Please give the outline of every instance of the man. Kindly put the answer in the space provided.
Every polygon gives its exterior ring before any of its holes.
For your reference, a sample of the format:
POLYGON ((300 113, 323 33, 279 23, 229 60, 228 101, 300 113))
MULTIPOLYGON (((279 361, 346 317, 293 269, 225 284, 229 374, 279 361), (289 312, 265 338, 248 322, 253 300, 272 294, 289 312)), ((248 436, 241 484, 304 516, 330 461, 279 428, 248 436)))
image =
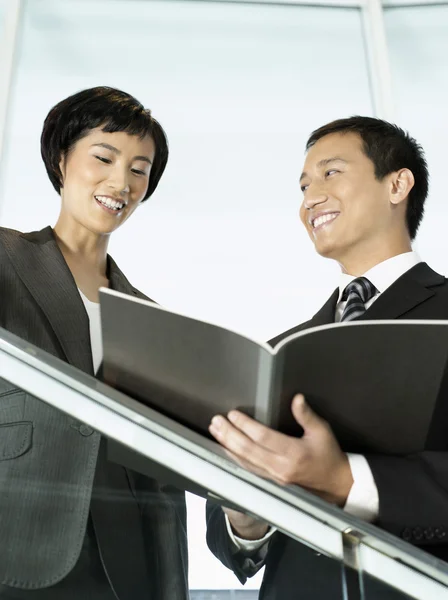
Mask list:
MULTIPOLYGON (((428 188, 427 166, 421 146, 400 128, 380 120, 366 117, 354 117, 330 123, 313 132, 307 143, 307 153, 301 180, 303 196, 301 219, 319 254, 337 261, 342 271, 340 286, 312 319, 276 338, 272 343, 296 331, 328 323, 358 319, 448 319, 448 281, 423 262, 410 247, 422 219, 428 188)), ((300 485, 354 515, 371 522, 444 560, 448 560, 448 371, 433 416, 429 437, 446 440, 446 452, 425 452, 406 457, 345 455, 327 424, 311 410, 302 396, 293 398, 292 413, 305 432, 302 438, 292 438, 265 427, 237 411, 213 419, 209 429, 218 441, 257 473, 282 483, 300 485)), ((261 597, 272 599, 342 598, 340 569, 337 564, 288 538, 269 529, 267 525, 240 513, 208 505, 208 543, 213 552, 243 581, 265 562, 266 568, 261 597)), ((371 597, 396 597, 392 594, 371 597)))

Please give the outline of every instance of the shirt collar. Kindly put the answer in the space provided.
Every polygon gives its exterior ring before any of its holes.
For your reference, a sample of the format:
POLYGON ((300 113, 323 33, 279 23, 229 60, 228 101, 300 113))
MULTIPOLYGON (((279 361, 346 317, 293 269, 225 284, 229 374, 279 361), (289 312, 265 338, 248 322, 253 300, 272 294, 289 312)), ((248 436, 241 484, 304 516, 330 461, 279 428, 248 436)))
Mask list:
MULTIPOLYGON (((376 265, 362 275, 370 280, 380 294, 382 293, 400 277, 406 272, 421 261, 417 252, 412 251, 397 255, 382 262, 376 265)), ((357 277, 342 272, 340 280, 338 303, 340 302, 344 291, 347 285, 357 277)))

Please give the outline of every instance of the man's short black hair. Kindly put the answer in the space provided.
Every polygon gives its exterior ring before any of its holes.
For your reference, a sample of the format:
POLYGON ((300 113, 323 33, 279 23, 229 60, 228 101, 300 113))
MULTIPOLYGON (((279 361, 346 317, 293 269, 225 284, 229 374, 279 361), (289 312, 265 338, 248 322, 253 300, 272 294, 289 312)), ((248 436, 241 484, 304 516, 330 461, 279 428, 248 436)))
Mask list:
POLYGON ((63 186, 62 175, 59 165, 61 158, 66 157, 77 142, 94 128, 101 127, 104 132, 124 132, 141 137, 150 136, 155 143, 155 154, 150 173, 148 186, 144 200, 150 197, 155 190, 164 171, 168 160, 168 141, 162 126, 152 117, 151 112, 132 96, 117 89, 102 86, 83 90, 65 99, 52 108, 45 120, 41 138, 41 153, 48 175, 53 186, 58 193, 63 186))
POLYGON ((411 239, 414 239, 424 214, 424 204, 428 194, 429 180, 428 168, 423 149, 407 132, 395 125, 377 118, 355 116, 334 121, 315 130, 308 139, 306 146, 307 151, 319 140, 325 136, 335 133, 357 133, 362 140, 365 154, 373 162, 375 175, 378 180, 382 180, 386 175, 404 168, 408 169, 414 174, 415 183, 409 195, 406 214, 406 221, 411 239))

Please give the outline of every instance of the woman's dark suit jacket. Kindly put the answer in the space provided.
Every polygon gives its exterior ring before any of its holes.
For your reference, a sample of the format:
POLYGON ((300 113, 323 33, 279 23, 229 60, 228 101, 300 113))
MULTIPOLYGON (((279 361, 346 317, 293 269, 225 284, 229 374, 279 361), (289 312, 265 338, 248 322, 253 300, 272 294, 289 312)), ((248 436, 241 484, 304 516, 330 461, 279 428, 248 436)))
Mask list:
MULTIPOLYGON (((119 600, 134 600, 142 597, 142 590, 148 589, 145 600, 184 600, 188 597, 187 574, 186 518, 184 493, 159 485, 156 481, 107 462, 103 441, 99 433, 4 381, 0 381, 0 584, 25 589, 45 588, 57 584, 73 570, 85 542, 88 521, 91 514, 103 564, 112 588, 119 600)), ((0 227, 0 326, 93 376, 93 369, 88 317, 75 282, 55 240, 52 229, 48 227, 41 231, 26 234, 0 227)), ((144 298, 128 281, 113 260, 108 257, 108 275, 111 289, 144 298)))

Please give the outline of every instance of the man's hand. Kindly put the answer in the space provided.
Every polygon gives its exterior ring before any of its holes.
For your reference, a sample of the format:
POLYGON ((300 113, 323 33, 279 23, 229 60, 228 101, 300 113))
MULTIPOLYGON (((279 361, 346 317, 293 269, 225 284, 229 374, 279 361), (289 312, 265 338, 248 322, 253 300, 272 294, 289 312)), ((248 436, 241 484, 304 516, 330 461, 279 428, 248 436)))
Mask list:
POLYGON ((290 437, 269 428, 238 411, 230 411, 226 418, 218 415, 213 418, 209 428, 211 434, 245 466, 256 473, 282 484, 297 484, 330 502, 343 507, 353 484, 353 480, 347 456, 341 449, 328 423, 313 412, 302 395, 296 395, 292 403, 292 414, 304 431, 302 438, 290 437))
POLYGON ((228 517, 233 531, 238 537, 248 540, 257 540, 263 538, 269 529, 269 525, 266 523, 248 515, 229 508, 223 507, 223 510, 228 517))

